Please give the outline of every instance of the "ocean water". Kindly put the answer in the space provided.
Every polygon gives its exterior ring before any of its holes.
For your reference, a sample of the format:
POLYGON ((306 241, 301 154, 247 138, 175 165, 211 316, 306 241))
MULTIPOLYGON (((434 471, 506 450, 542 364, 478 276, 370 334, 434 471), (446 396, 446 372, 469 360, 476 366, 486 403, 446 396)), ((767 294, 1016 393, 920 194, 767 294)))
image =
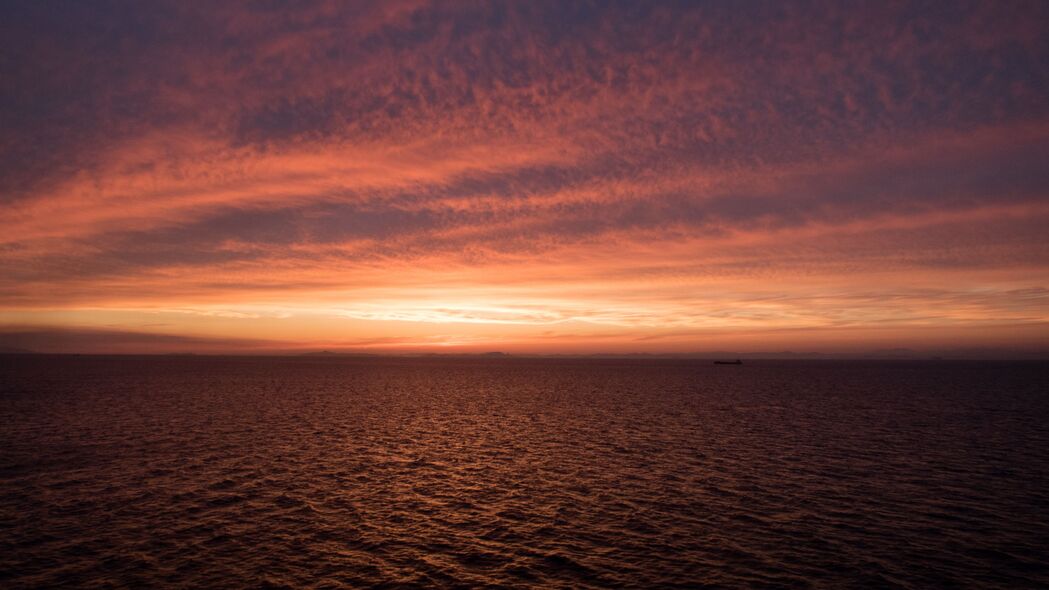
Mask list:
POLYGON ((715 366, 708 361, 503 359, 116 357, 0 356, 0 587, 311 587, 705 587, 814 588, 1049 587, 1049 363, 756 361, 739 366, 715 366))

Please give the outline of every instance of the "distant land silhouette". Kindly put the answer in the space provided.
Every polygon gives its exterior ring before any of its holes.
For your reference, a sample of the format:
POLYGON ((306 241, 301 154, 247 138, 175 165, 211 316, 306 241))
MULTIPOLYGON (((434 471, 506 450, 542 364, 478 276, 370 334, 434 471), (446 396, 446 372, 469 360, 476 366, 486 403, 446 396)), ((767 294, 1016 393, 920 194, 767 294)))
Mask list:
POLYGON ((0 346, 0 355, 79 355, 124 356, 282 356, 324 358, 381 357, 443 358, 506 358, 619 359, 742 360, 1049 360, 1049 350, 1021 349, 971 348, 920 350, 905 348, 876 349, 856 352, 782 351, 740 352, 731 350, 655 353, 642 352, 628 353, 510 353, 501 351, 469 352, 324 350, 303 352, 294 350, 202 351, 153 352, 146 350, 139 352, 93 352, 73 350, 42 351, 10 346, 0 346))
POLYGON ((465 352, 398 352, 322 351, 301 353, 297 356, 330 357, 375 356, 442 357, 519 358, 672 359, 722 360, 728 359, 773 360, 818 360, 822 359, 831 360, 975 360, 1038 360, 1049 359, 1049 351, 978 348, 920 351, 906 348, 889 348, 857 352, 779 351, 746 352, 726 351, 667 353, 522 353, 488 352, 473 353, 465 352))

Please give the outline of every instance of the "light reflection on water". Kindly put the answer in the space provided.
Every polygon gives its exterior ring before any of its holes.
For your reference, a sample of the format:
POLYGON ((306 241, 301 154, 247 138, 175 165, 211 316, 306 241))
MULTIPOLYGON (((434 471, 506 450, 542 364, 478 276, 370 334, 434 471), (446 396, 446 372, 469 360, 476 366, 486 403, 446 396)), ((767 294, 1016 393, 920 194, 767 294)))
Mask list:
POLYGON ((1041 542, 1049 536, 1049 406, 1046 364, 937 362, 751 362, 737 368, 694 361, 464 359, 0 357, 0 586, 115 585, 324 587, 381 585, 690 586, 1043 586, 1049 584, 1049 568, 1041 542))

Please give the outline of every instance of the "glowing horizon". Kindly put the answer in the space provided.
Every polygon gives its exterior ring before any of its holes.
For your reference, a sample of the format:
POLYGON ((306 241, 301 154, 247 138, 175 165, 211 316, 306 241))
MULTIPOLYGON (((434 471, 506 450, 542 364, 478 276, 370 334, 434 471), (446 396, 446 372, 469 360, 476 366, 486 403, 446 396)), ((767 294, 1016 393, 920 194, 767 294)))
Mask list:
POLYGON ((337 3, 320 1, 289 8, 257 4, 192 7, 174 3, 48 7, 32 4, 4 7, 3 134, 0 145, 0 344, 49 352, 364 351, 655 352, 992 348, 1049 351, 1049 51, 1045 3, 866 6, 807 4, 591 6, 542 3, 447 5, 424 2, 337 3))

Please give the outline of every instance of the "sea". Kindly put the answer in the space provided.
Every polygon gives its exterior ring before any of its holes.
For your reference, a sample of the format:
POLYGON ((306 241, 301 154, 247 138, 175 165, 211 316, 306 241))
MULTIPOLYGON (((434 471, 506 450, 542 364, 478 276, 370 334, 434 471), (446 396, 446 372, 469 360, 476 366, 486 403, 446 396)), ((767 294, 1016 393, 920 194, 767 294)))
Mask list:
POLYGON ((443 357, 0 356, 0 588, 608 588, 1049 588, 1049 364, 1043 362, 771 360, 719 366, 705 360, 443 357))

